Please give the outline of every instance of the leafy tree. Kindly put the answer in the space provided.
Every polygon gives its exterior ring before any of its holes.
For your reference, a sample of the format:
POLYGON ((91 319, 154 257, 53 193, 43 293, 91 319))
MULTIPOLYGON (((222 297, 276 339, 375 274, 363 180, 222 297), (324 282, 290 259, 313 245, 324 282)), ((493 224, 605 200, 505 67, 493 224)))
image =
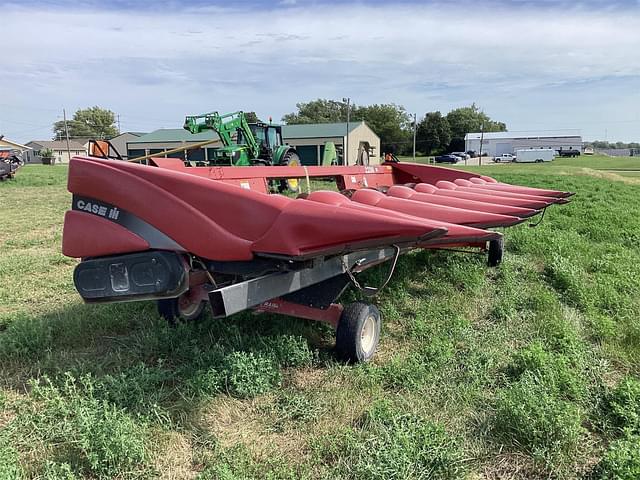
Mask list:
POLYGON ((257 115, 254 111, 250 111, 252 112, 245 112, 245 117, 247 121, 247 122, 252 123, 260 122, 260 120, 257 115))
POLYGON ((504 123, 491 120, 474 102, 471 106, 455 109, 449 112, 446 117, 451 130, 451 141, 449 147, 452 150, 457 150, 464 149, 464 138, 467 133, 474 132, 480 132, 482 128, 486 132, 491 132, 506 131, 507 129, 504 123))
POLYGON ((382 151, 394 151, 397 153, 405 152, 410 149, 412 126, 412 119, 403 107, 392 103, 390 104, 377 104, 355 108, 351 115, 352 121, 359 121, 364 120, 368 125, 380 138, 382 151))
MULTIPOLYGON (((323 99, 319 99, 306 103, 297 103, 296 106, 299 111, 283 115, 282 120, 288 124, 302 124, 342 122, 346 121, 347 115, 347 104, 339 101, 323 99)), ((357 107, 351 104, 351 109, 352 113, 357 107)))
MULTIPOLYGON (((350 107, 350 121, 355 122, 364 120, 381 139, 381 146, 384 151, 397 151, 398 147, 406 149, 410 139, 411 131, 411 120, 404 107, 393 104, 377 104, 359 107, 353 103, 350 107)), ((307 103, 297 103, 297 111, 283 116, 282 120, 288 124, 302 124, 343 122, 347 121, 347 104, 341 101, 322 99, 318 99, 307 103)))
POLYGON ((428 154, 437 151, 442 151, 449 147, 451 140, 451 130, 447 118, 442 115, 439 110, 434 112, 428 112, 418 125, 416 135, 417 144, 421 150, 428 154))
MULTIPOLYGON (((96 106, 77 110, 74 114, 72 119, 67 121, 68 129, 70 137, 84 137, 100 139, 104 139, 113 137, 117 135, 118 131, 115 124, 115 114, 109 110, 96 106)), ((53 125, 54 138, 65 138, 65 128, 64 121, 58 121, 53 125)))

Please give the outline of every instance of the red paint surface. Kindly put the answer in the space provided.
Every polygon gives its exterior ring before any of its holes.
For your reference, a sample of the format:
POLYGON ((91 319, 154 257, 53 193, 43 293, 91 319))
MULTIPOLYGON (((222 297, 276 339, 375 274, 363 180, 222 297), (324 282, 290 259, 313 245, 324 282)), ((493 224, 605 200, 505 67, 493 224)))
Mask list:
POLYGON ((118 224, 89 213, 77 211, 67 211, 64 220, 62 251, 64 255, 77 258, 93 256, 103 256, 148 250, 149 245, 145 240, 118 224))
MULTIPOLYGON (((362 211, 358 212, 301 200, 295 200, 278 195, 267 195, 193 175, 176 169, 158 168, 123 162, 85 158, 75 158, 71 161, 68 185, 70 192, 111 203, 137 216, 167 235, 190 252, 205 258, 224 261, 237 260, 250 260, 256 252, 294 256, 304 256, 325 251, 347 250, 384 245, 412 239, 418 241, 433 234, 433 228, 421 222, 405 218, 390 218, 362 211)), ((234 170, 252 171, 263 167, 239 168, 234 170)))
POLYGON ((474 211, 500 214, 520 217, 521 218, 526 218, 536 214, 538 210, 513 206, 503 205, 457 198, 453 197, 440 196, 428 193, 421 193, 408 187, 398 185, 390 187, 386 193, 390 196, 399 198, 403 198, 430 204, 461 208, 474 211))
POLYGON ((380 192, 373 190, 357 190, 352 197, 354 201, 423 218, 482 228, 502 226, 510 226, 520 222, 521 218, 505 215, 474 211, 464 209, 425 203, 387 196, 380 192))
POLYGON ((261 304, 253 310, 260 313, 264 312, 281 314, 301 318, 329 323, 336 328, 340 320, 344 308, 339 304, 332 304, 326 309, 320 309, 286 301, 281 298, 275 298, 261 304))
MULTIPOLYGON (((401 243, 428 245, 461 242, 476 245, 497 235, 478 228, 514 225, 552 203, 565 203, 568 192, 514 186, 497 182, 492 178, 448 168, 406 163, 375 166, 325 167, 188 167, 179 159, 153 158, 151 166, 87 157, 76 157, 70 163, 68 189, 73 193, 110 203, 138 217, 158 229, 186 250, 204 258, 223 261, 250 260, 257 253, 302 257, 401 243), (299 178, 304 189, 307 178, 335 176, 338 186, 354 190, 351 200, 336 192, 315 192, 306 200, 266 194, 269 178, 299 178), (365 187, 390 187, 387 195, 365 187), (415 190, 393 184, 416 183, 415 190)), ((65 254, 76 256, 96 256, 108 251, 135 251, 148 248, 144 240, 107 220, 97 219, 110 225, 95 227, 98 234, 88 233, 94 221, 78 221, 75 214, 69 214, 64 233, 65 254)))

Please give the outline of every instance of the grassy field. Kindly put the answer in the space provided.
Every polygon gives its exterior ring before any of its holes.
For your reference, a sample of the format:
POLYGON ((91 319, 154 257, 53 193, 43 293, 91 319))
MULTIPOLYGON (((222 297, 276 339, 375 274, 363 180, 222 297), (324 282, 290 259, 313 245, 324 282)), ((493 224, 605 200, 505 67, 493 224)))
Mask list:
MULTIPOLYGON (((612 157, 601 155, 585 155, 575 158, 556 158, 553 162, 544 164, 545 165, 577 167, 609 171, 617 171, 640 172, 640 157, 612 157)), ((420 163, 429 163, 433 157, 417 157, 416 161, 420 163)), ((412 162, 412 156, 400 156, 400 161, 412 162)), ((485 163, 492 161, 489 159, 485 159, 485 163)), ((459 164, 455 166, 458 168, 464 166, 459 164)), ((519 166, 526 167, 526 164, 519 164, 519 166)), ((501 163, 494 166, 501 166, 501 163)))
MULTIPOLYGON (((541 478, 640 479, 640 179, 609 172, 602 159, 564 159, 549 165, 504 165, 475 168, 506 182, 578 191, 572 204, 550 209, 540 227, 520 226, 506 230, 506 258, 499 269, 488 269, 482 256, 421 251, 401 258, 394 279, 377 300, 385 319, 381 343, 374 364, 349 366, 336 362, 331 354, 333 335, 328 327, 306 321, 266 315, 239 314, 228 320, 210 320, 169 329, 148 302, 103 306, 83 306, 71 282, 75 261, 60 255, 62 218, 70 203, 64 167, 26 166, 14 180, 0 185, 0 479, 147 478, 185 479, 476 479, 541 478)), ((610 161, 633 170, 640 162, 614 159, 610 161)), ((367 273, 372 284, 384 277, 385 270, 367 273)))

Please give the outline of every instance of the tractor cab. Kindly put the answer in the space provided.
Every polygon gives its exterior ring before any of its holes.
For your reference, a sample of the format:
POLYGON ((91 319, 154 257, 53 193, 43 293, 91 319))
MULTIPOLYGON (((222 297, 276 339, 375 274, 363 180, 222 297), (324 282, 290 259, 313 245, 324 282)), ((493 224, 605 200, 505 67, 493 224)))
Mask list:
MULTIPOLYGON (((281 126, 268 124, 261 122, 250 123, 249 128, 260 149, 260 154, 258 158, 264 159, 273 162, 274 154, 275 150, 283 145, 282 136, 282 130, 281 126)), ((237 144, 243 144, 247 143, 244 137, 244 131, 240 128, 238 129, 237 144)))

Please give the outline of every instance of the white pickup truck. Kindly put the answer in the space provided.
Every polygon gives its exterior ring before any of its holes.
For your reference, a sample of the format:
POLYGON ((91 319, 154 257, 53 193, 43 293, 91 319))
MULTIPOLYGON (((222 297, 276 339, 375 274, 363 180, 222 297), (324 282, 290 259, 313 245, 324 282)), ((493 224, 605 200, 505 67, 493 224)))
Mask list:
POLYGON ((496 163, 507 163, 512 162, 515 160, 515 156, 511 154, 502 154, 501 156, 497 156, 492 159, 496 163))

